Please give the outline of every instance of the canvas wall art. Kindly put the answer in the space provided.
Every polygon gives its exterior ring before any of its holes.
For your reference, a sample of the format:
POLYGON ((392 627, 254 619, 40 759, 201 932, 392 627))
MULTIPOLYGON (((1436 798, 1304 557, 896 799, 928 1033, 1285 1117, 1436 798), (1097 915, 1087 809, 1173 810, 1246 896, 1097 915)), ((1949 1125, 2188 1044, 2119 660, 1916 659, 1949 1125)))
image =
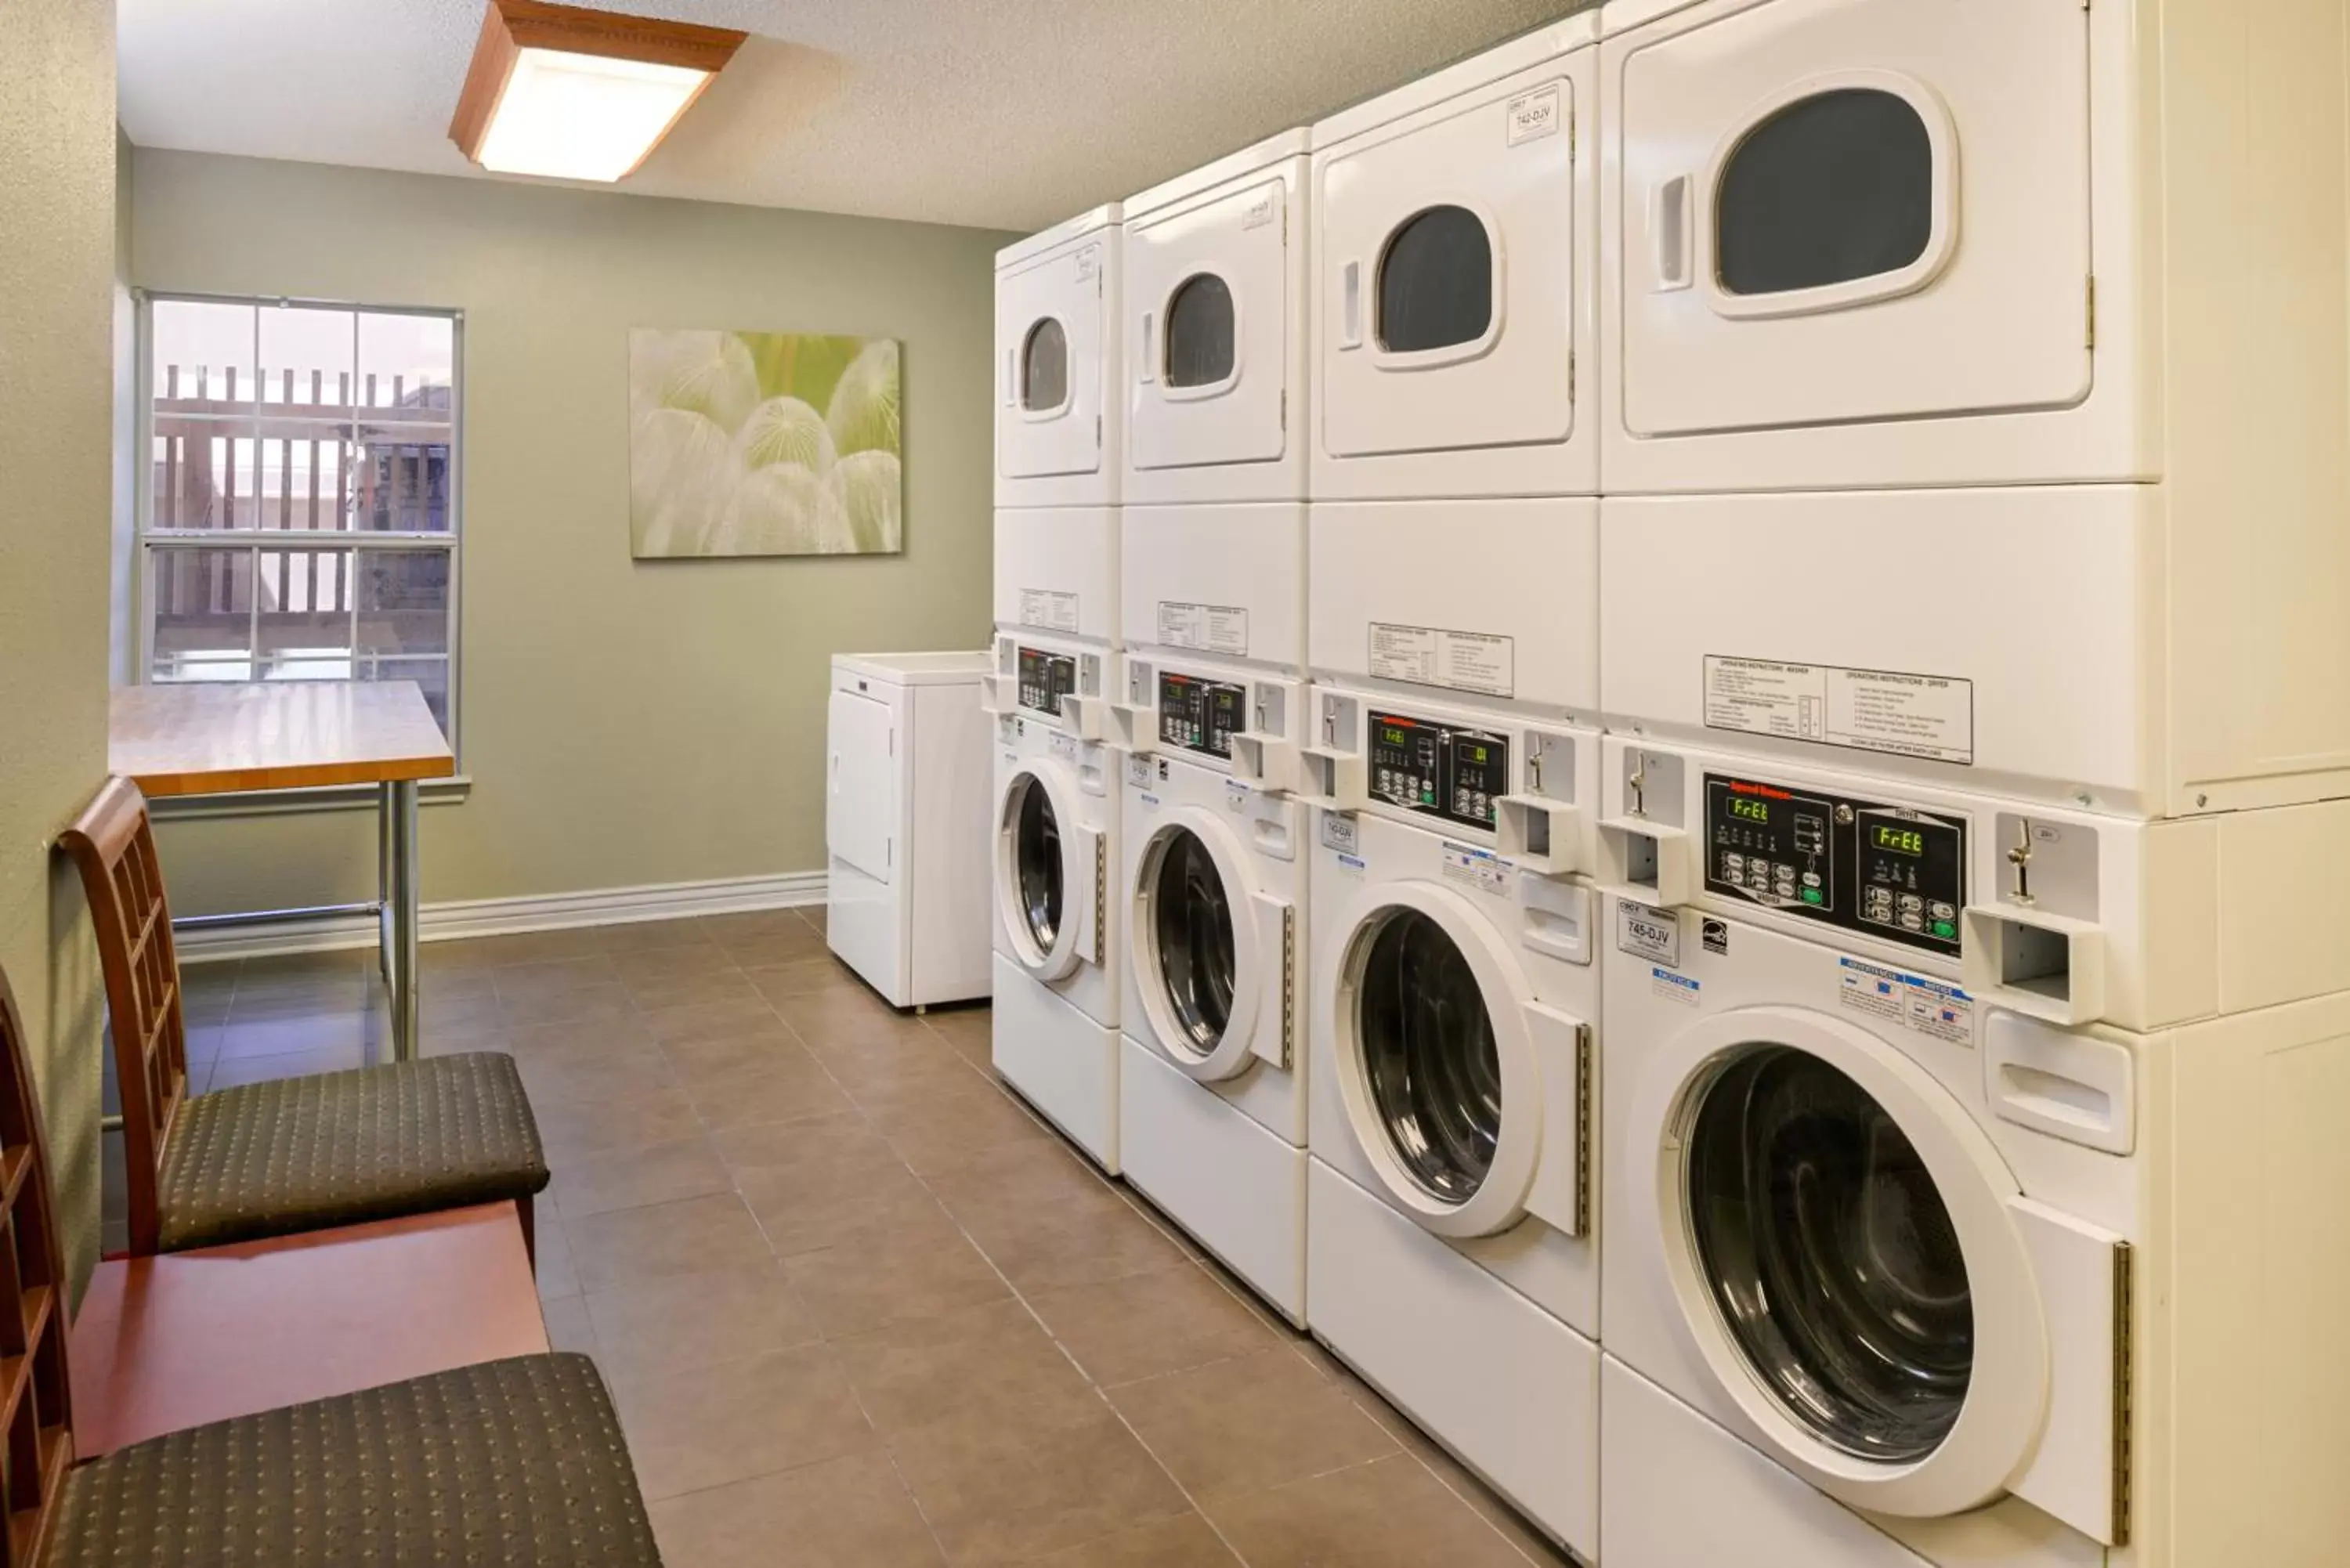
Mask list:
POLYGON ((638 559, 895 553, 902 548, 899 347, 895 339, 820 335, 639 328, 629 335, 631 552, 638 559))

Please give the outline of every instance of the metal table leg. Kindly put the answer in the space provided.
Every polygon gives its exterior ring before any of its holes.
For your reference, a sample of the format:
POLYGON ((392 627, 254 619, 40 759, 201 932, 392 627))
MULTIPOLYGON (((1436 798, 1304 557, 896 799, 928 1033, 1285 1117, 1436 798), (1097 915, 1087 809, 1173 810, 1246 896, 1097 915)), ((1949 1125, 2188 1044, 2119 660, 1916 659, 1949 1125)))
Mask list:
POLYGON ((388 822, 390 887, 386 889, 390 940, 388 953, 391 973, 388 978, 395 1061, 412 1061, 418 1054, 419 1021, 418 940, 419 893, 417 817, 420 790, 417 781, 408 780, 385 784, 385 813, 388 822))
POLYGON ((394 935, 392 915, 393 870, 394 853, 392 826, 396 811, 393 785, 388 783, 379 785, 379 877, 375 914, 378 924, 380 972, 388 992, 392 989, 394 975, 394 935))

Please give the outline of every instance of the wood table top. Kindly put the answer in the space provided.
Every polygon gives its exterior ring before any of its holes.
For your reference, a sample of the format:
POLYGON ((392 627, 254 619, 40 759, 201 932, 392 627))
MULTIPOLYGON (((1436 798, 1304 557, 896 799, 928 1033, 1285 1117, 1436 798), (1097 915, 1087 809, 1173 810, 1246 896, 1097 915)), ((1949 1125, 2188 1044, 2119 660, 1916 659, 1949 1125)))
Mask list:
POLYGON ((151 797, 442 778, 454 773, 454 755, 414 681, 247 682, 178 682, 114 688, 109 721, 109 772, 130 778, 151 797))
POLYGON ((548 1348, 536 1284, 513 1203, 498 1203, 292 1237, 99 1263, 72 1327, 68 1342, 77 1454, 92 1457, 165 1432, 548 1348))

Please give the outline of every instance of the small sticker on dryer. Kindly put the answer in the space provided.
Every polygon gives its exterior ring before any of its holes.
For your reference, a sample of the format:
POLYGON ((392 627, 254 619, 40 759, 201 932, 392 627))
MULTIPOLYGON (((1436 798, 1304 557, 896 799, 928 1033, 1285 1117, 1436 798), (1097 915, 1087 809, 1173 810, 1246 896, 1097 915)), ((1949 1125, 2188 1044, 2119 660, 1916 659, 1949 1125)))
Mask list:
POLYGON ((1246 658, 1249 649, 1249 613, 1244 607, 1159 600, 1157 608, 1158 640, 1164 646, 1246 658))
POLYGON ((1839 959, 1839 1004, 1846 1008, 1952 1044, 1971 1046, 1974 1041, 1973 999, 1961 989, 1940 981, 1846 957, 1839 959))
POLYGON ((1559 130, 1561 122, 1561 88, 1554 85, 1513 99, 1508 102, 1506 145, 1513 147, 1552 136, 1559 130))
POLYGON ((1098 244, 1092 244, 1081 249, 1076 255, 1076 279, 1081 282, 1093 279, 1100 270, 1102 247, 1098 244))
POLYGON ((1729 953, 1729 927, 1727 921, 1708 916, 1700 920, 1701 945, 1706 952, 1725 956, 1729 953))
POLYGON ((1513 637, 1374 622, 1368 628, 1367 665, 1372 677, 1406 683, 1451 689, 1504 698, 1514 696, 1514 640, 1513 637))
POLYGON ((1079 629, 1079 598, 1075 592, 1024 587, 1020 592, 1020 625, 1075 635, 1079 629))
POLYGON ((1321 817, 1320 839, 1325 847, 1344 855, 1351 855, 1358 849, 1358 829, 1354 818, 1326 811, 1321 817))
POLYGON ((1243 217, 1242 227, 1244 232, 1266 225, 1273 222, 1276 213, 1279 192, 1277 188, 1269 188, 1247 207, 1243 217))
POLYGON ((1147 756, 1134 755, 1128 759, 1128 774, 1129 783, 1137 786, 1148 786, 1152 778, 1151 759, 1147 756))
POLYGON ((1445 879, 1482 893, 1498 896, 1507 892, 1511 866, 1488 851, 1445 840, 1442 846, 1441 875, 1445 879))
POLYGON ((1679 964, 1679 927, 1674 912, 1623 898, 1617 902, 1617 937, 1619 951, 1677 968, 1679 964))
POLYGON ((1652 966, 1650 973, 1650 988, 1656 995, 1686 1006, 1695 1007, 1700 1003, 1701 981, 1663 967, 1652 966))
POLYGON ((1048 743, 1053 752, 1067 759, 1075 760, 1078 751, 1078 743, 1076 737, 1068 733, 1056 732, 1050 736, 1048 743))

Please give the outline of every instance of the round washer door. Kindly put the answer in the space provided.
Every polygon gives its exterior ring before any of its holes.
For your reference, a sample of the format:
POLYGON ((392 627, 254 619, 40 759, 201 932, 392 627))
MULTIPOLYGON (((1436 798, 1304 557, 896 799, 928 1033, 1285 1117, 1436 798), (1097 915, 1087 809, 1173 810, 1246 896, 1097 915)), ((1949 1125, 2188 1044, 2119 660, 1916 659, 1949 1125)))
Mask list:
POLYGON ((1251 1066, 1263 986, 1266 984, 1255 884, 1235 836, 1210 814, 1191 806, 1170 811, 1147 838, 1136 861, 1129 929, 1136 983, 1153 1036, 1176 1066, 1201 1082, 1230 1079, 1251 1066))
POLYGON ((1027 759, 1014 766, 998 796, 996 886, 1000 917, 1020 965, 1041 981, 1057 981, 1075 971, 1089 942, 1080 940, 1094 922, 1095 867, 1083 861, 1098 836, 1084 828, 1076 809, 1077 788, 1067 770, 1047 759, 1027 759))
POLYGON ((1801 1009, 1755 1006, 1709 1017, 1639 1058, 1642 1078, 1627 1135, 1640 1223, 1653 1222, 1684 1322, 1711 1373, 1780 1459, 1820 1489, 1856 1507, 1918 1518, 1956 1513, 1995 1499, 2030 1455, 2048 1401, 2049 1347, 2030 1259, 2010 1213, 2018 1184, 1969 1112, 1913 1061, 1860 1028, 1801 1009), (1653 1182, 1639 1178, 1640 1149, 1653 1150, 1653 1182))
MULTIPOLYGON (((1546 1133, 1545 1089, 1531 989, 1494 928, 1462 898, 1429 883, 1372 885, 1336 918, 1346 937, 1329 1006, 1336 1080, 1357 1145, 1398 1205, 1434 1234, 1463 1238, 1499 1232, 1526 1216, 1546 1133)), ((1572 1126, 1554 1136, 1575 1137, 1572 1126)))

